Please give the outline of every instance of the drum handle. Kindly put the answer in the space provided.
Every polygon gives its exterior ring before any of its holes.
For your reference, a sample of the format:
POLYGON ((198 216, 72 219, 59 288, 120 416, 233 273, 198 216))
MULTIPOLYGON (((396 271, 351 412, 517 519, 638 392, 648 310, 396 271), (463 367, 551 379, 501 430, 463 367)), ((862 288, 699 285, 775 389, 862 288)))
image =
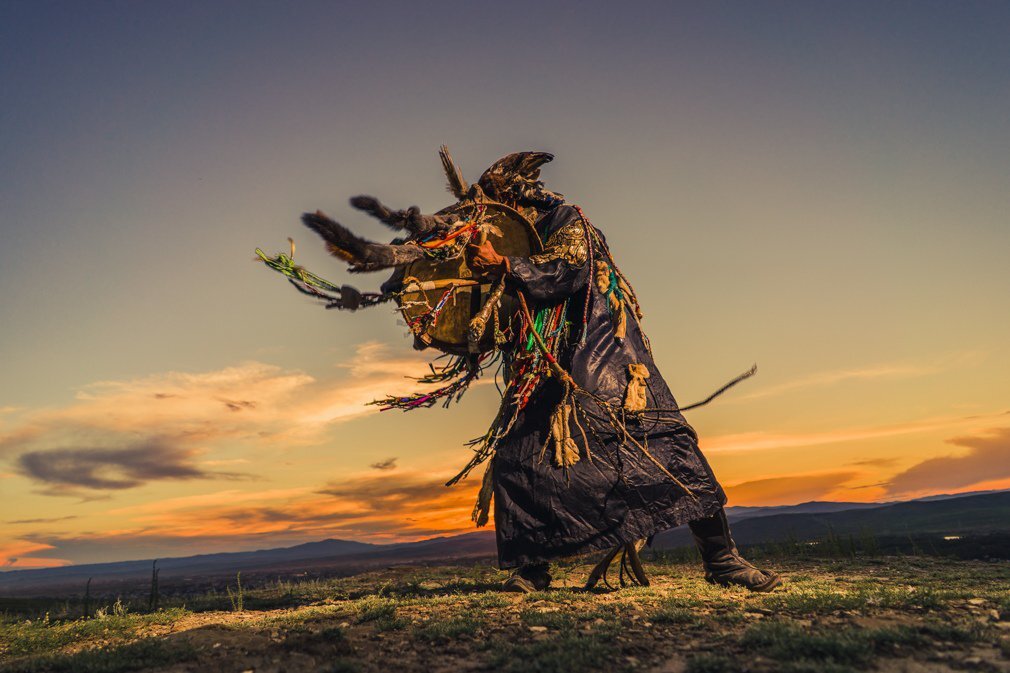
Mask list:
POLYGON ((441 289, 454 285, 457 287, 469 287, 478 285, 482 285, 482 289, 490 288, 490 284, 481 282, 473 279, 451 278, 426 281, 421 281, 414 278, 409 278, 404 283, 402 292, 408 293, 441 289))
POLYGON ((472 353, 480 353, 479 343, 484 334, 488 322, 493 311, 501 300, 505 287, 505 280, 503 275, 497 282, 488 298, 478 313, 470 322, 468 332, 468 350, 472 353))

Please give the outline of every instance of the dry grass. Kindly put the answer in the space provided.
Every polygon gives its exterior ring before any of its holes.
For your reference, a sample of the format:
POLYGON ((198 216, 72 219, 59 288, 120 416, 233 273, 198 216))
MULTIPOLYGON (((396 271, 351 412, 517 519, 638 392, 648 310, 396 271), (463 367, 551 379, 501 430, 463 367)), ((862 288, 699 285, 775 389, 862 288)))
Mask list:
POLYGON ((187 609, 177 605, 151 614, 107 614, 99 619, 54 621, 7 618, 0 626, 0 672, 59 671, 114 673, 133 671, 361 671, 480 671, 550 672, 571 671, 755 671, 822 671, 902 670, 905 665, 944 671, 973 666, 982 670, 1010 670, 1010 568, 1007 564, 907 557, 863 560, 795 560, 778 562, 787 584, 772 594, 758 595, 706 585, 695 562, 667 560, 650 564, 653 587, 589 593, 577 590, 588 567, 565 565, 557 569, 565 584, 552 590, 523 596, 496 591, 505 574, 486 566, 400 567, 342 579, 273 585, 245 590, 245 610, 211 609, 220 596, 186 596, 187 609))

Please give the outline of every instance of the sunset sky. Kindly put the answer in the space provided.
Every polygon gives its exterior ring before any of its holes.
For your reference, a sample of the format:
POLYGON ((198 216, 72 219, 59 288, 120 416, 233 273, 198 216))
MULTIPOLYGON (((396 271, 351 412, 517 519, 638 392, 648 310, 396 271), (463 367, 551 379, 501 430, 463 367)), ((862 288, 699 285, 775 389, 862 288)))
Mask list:
POLYGON ((0 568, 22 568, 282 546, 331 537, 386 543, 470 531, 475 479, 448 490, 441 484, 470 458, 464 442, 484 432, 498 404, 494 385, 476 386, 459 405, 404 414, 363 405, 377 396, 416 389, 405 376, 424 370, 426 355, 412 352, 406 328, 388 307, 350 314, 325 310, 252 261, 255 247, 278 253, 294 237, 298 262, 332 280, 374 290, 383 278, 350 275, 299 222, 300 212, 319 208, 373 239, 389 233, 348 206, 347 197, 363 193, 430 212, 450 203, 435 150, 446 142, 470 180, 506 152, 531 149, 555 153, 543 177, 601 227, 640 296, 658 365, 681 403, 694 402, 757 362, 758 375, 689 417, 733 505, 789 504, 812 500, 878 501, 1010 486, 1010 4, 999 2, 797 2, 3 2, 0 12, 0 568))

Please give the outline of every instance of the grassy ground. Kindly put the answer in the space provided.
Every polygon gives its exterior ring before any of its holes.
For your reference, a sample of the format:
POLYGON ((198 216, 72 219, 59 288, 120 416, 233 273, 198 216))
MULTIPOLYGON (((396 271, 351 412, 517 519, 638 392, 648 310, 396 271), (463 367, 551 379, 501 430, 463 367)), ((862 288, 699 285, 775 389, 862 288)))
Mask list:
POLYGON ((554 567, 557 589, 528 595, 505 594, 496 589, 506 574, 485 566, 402 567, 340 579, 295 583, 283 582, 244 591, 240 611, 233 595, 207 594, 171 600, 168 608, 138 615, 121 605, 102 608, 100 617, 59 621, 8 616, 0 624, 0 671, 90 673, 141 671, 374 672, 501 671, 505 673, 571 671, 803 672, 984 670, 1010 672, 1010 565, 912 557, 775 561, 787 583, 773 594, 759 595, 707 586, 696 563, 666 559, 648 563, 653 586, 587 593, 577 590, 588 572, 588 565, 554 567))

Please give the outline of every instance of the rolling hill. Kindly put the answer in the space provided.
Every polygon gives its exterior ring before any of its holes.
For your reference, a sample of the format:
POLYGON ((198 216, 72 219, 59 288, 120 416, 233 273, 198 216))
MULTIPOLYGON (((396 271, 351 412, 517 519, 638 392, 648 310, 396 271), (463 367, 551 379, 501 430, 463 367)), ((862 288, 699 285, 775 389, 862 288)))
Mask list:
MULTIPOLYGON (((729 508, 735 539, 741 546, 787 540, 817 540, 829 535, 864 535, 867 531, 877 536, 935 535, 940 537, 1010 533, 1010 492, 1005 491, 884 504, 813 502, 793 506, 754 508, 729 508)), ((331 539, 284 548, 161 559, 158 563, 162 585, 183 584, 189 586, 243 573, 243 577, 264 577, 346 575, 370 569, 416 563, 436 564, 465 559, 482 559, 492 563, 496 553, 494 531, 477 532, 400 544, 377 544, 331 539)), ((95 591, 110 591, 149 580, 152 560, 141 560, 0 572, 0 596, 33 595, 81 589, 90 577, 95 591)), ((682 527, 658 534, 652 543, 657 550, 692 545, 687 527, 682 527)))

